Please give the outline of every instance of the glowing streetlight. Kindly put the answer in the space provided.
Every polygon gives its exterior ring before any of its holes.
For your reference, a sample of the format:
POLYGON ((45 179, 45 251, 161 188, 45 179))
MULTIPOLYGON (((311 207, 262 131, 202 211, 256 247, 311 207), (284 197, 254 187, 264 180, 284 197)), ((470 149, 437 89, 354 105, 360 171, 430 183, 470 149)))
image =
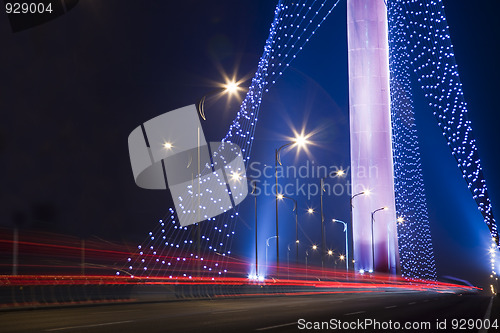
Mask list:
POLYGON ((164 148, 168 150, 169 150, 173 148, 173 146, 171 142, 165 142, 163 145, 164 148))
POLYGON ((343 261, 345 260, 345 256, 344 255, 340 255, 339 258, 342 262, 343 261))
POLYGON ((226 84, 219 85, 219 88, 213 90, 203 96, 196 105, 198 111, 203 120, 206 120, 206 118, 204 110, 204 104, 207 97, 212 96, 218 94, 226 94, 230 95, 230 96, 235 94, 240 90, 242 90, 239 85, 240 82, 236 82, 235 80, 226 80, 226 84))
POLYGON ((313 250, 317 250, 317 245, 313 245, 312 248, 313 250))
POLYGON ((226 84, 224 86, 224 92, 228 93, 229 94, 234 94, 240 89, 238 83, 233 80, 226 82, 226 84))
POLYGON ((276 231, 277 253, 276 260, 277 272, 279 275, 279 231, 278 208, 278 200, 283 199, 283 195, 278 193, 278 164, 282 165, 280 157, 280 151, 285 148, 292 145, 299 146, 297 147, 301 148, 305 147, 309 142, 306 138, 308 137, 301 134, 297 134, 295 138, 291 141, 281 146, 275 150, 275 184, 276 198, 275 203, 276 225, 276 231))
POLYGON ((237 172, 233 172, 232 174, 231 172, 231 178, 233 181, 237 181, 241 180, 242 175, 241 174, 237 172))
POLYGON ((405 220, 403 217, 398 217, 397 219, 397 223, 402 224, 406 221, 405 220))
POLYGON ((312 208, 308 208, 307 212, 310 214, 313 214, 314 213, 314 209, 312 208))
POLYGON ((332 250, 328 250, 328 252, 327 252, 329 256, 333 255, 333 251, 332 250))
POLYGON ((298 134, 293 140, 294 144, 298 146, 299 148, 303 148, 308 144, 310 143, 306 136, 302 134, 298 134))
POLYGON ((332 219, 332 222, 337 223, 342 223, 344 226, 345 240, 345 244, 346 258, 347 256, 346 263, 346 271, 348 271, 349 256, 349 252, 348 235, 348 230, 347 223, 343 221, 335 219, 332 219))

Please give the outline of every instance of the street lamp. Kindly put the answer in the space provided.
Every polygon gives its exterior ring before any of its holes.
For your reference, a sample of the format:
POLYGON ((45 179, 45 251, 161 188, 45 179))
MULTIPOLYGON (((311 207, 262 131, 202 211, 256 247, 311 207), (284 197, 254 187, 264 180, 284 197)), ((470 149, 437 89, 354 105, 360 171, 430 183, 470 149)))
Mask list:
POLYGON ((375 265, 374 246, 374 217, 375 213, 379 211, 388 210, 388 207, 384 207, 377 209, 372 212, 371 213, 371 228, 372 246, 372 268, 374 272, 375 270, 375 265))
POLYGON ((306 256, 305 257, 306 275, 306 279, 307 281, 308 271, 308 256, 309 254, 307 249, 305 252, 306 256))
MULTIPOLYGON (((355 194, 350 197, 350 221, 351 227, 353 224, 353 202, 354 198, 355 198, 361 195, 370 195, 370 189, 369 191, 368 189, 361 192, 355 194)), ((354 260, 353 263, 354 264, 354 260)), ((354 267, 354 265, 352 266, 354 267)))
MULTIPOLYGON (((287 264, 288 280, 290 277, 289 260, 289 255, 291 250, 290 245, 294 244, 293 243, 289 243, 287 246, 287 264)), ((298 241, 294 242, 298 244, 298 241)), ((298 258, 298 255, 297 256, 298 258)), ((298 259, 297 260, 298 262, 298 259)))
MULTIPOLYGON (((345 244, 346 262, 346 271, 348 271, 349 261, 349 253, 348 234, 348 230, 347 223, 340 220, 334 219, 332 219, 332 222, 342 223, 344 226, 345 240, 345 244)), ((342 258, 341 260, 343 260, 342 258)))
POLYGON ((200 99, 196 105, 196 107, 199 113, 203 120, 206 120, 206 118, 204 110, 204 106, 206 98, 217 94, 226 94, 231 95, 235 94, 239 91, 243 89, 239 87, 239 83, 241 83, 241 81, 237 82, 233 80, 227 80, 226 83, 221 85, 220 87, 213 90, 206 94, 200 99))
MULTIPOLYGON (((329 257, 333 257, 334 252, 332 252, 334 251, 329 249, 327 252, 327 254, 329 257)), ((336 262, 333 258, 332 266, 335 270, 336 268, 336 262)))
POLYGON ((321 258, 322 268, 323 270, 324 263, 325 247, 324 226, 323 200, 324 185, 324 181, 326 178, 330 178, 341 177, 345 175, 345 173, 343 169, 330 173, 320 179, 320 204, 321 226, 321 251, 322 253, 321 258))
POLYGON ((298 207, 297 200, 294 199, 290 197, 285 196, 281 194, 279 194, 278 197, 279 200, 288 199, 293 201, 294 205, 293 211, 295 211, 296 232, 296 241, 295 239, 296 247, 296 265, 298 265, 298 249, 299 245, 298 232, 298 207))
POLYGON ((255 217, 255 275, 258 277, 258 232, 257 207, 257 196, 256 191, 257 187, 257 183, 254 179, 252 182, 253 188, 251 194, 255 195, 254 196, 254 205, 255 213, 254 211, 255 217))
POLYGON ((269 240, 275 238, 277 239, 277 236, 272 236, 266 239, 266 271, 268 268, 268 254, 269 240))
POLYGON ((276 223, 276 229, 277 255, 276 260, 277 272, 279 275, 279 234, 278 211, 278 200, 280 199, 278 193, 278 170, 277 172, 278 164, 282 166, 280 155, 280 151, 285 148, 292 145, 298 146, 300 148, 305 146, 309 143, 306 136, 302 135, 297 135, 292 141, 285 144, 281 146, 275 150, 275 190, 276 196, 275 201, 276 223))

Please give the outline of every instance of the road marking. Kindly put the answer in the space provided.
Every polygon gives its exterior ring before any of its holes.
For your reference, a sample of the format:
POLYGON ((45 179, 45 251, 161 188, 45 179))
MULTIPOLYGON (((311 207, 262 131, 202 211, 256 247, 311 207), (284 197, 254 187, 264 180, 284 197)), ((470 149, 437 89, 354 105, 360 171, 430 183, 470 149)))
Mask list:
POLYGON ((415 302, 412 302, 408 303, 408 305, 413 305, 417 303, 415 302))
POLYGON ((129 320, 129 321, 110 322, 106 323, 95 324, 76 326, 65 327, 59 328, 49 329, 43 330, 47 332, 56 331, 68 330, 84 328, 96 327, 112 325, 133 322, 129 320))
POLYGON ((104 311, 96 312, 93 314, 101 314, 114 313, 131 312, 135 311, 137 310, 129 309, 127 310, 120 310, 104 311))
MULTIPOLYGON (((491 311, 494 297, 492 296, 490 300, 489 304, 484 317, 484 321, 489 320, 491 315, 491 311)), ((483 327, 483 328, 479 330, 479 333, 485 333, 489 331, 483 327)))
POLYGON ((387 306, 384 308, 388 309, 397 307, 397 305, 393 305, 389 306, 387 306))
POLYGON ((228 313, 245 312, 249 310, 246 309, 235 309, 231 310, 222 310, 210 312, 213 314, 221 314, 228 313))
POLYGON ((284 324, 278 325, 277 325, 261 328, 256 329, 256 331, 261 331, 277 328, 289 326, 293 325, 297 325, 297 322, 293 322, 291 323, 284 324))
POLYGON ((367 311, 356 311, 358 312, 354 312, 345 314, 343 314, 347 316, 348 315, 352 315, 365 313, 367 311))

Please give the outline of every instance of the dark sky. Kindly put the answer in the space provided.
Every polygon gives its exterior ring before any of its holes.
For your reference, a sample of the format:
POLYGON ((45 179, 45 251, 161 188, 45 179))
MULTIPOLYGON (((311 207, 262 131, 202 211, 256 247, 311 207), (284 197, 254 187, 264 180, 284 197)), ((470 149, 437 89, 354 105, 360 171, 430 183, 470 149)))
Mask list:
MULTIPOLYGON (((154 223, 167 212, 170 200, 168 191, 149 191, 138 188, 134 183, 128 156, 127 139, 130 132, 141 123, 167 111, 194 103, 223 79, 223 73, 253 76, 273 17, 275 1, 177 1, 82 0, 67 15, 23 32, 12 33, 6 16, 0 13, 0 110, 2 117, 0 124, 0 226, 13 226, 14 222, 27 229, 35 228, 87 237, 91 235, 120 240, 141 241, 154 223)), ((345 1, 339 5, 276 85, 264 99, 252 158, 263 163, 273 163, 271 151, 292 133, 290 125, 309 130, 321 129, 313 139, 320 145, 311 149, 310 161, 320 164, 349 166, 347 67, 345 1)), ((446 0, 445 4, 457 61, 495 212, 500 215, 500 177, 497 173, 499 133, 498 97, 500 70, 498 64, 500 25, 491 1, 446 0)), ((422 137, 423 162, 433 235, 440 274, 458 276, 465 270, 487 272, 487 259, 481 252, 487 231, 429 110, 418 100, 417 123, 422 137), (470 266, 457 267, 448 263, 459 254, 470 266)), ((213 141, 225 134, 238 106, 234 100, 228 109, 215 115, 216 122, 208 122, 206 134, 213 141)), ((329 216, 348 219, 346 196, 332 199, 325 212, 329 216)), ((251 217, 239 227, 240 242, 235 245, 242 255, 248 255, 250 223, 251 217)), ((262 208, 263 236, 272 234, 272 214, 266 214, 268 200, 262 208)), ((309 200, 301 197, 299 205, 318 208, 318 197, 309 200)), ((283 158, 289 164, 294 162, 294 152, 283 158)), ((311 239, 316 237, 315 231, 309 231, 311 239)), ((301 216, 303 223, 314 223, 301 216)), ((332 238, 332 242, 342 242, 341 238, 332 238)))

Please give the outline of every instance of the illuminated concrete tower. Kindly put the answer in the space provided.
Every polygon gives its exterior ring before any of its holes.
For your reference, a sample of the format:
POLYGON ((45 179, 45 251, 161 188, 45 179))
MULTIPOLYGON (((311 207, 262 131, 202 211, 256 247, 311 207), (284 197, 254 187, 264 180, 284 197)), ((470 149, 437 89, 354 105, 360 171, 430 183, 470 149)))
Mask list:
POLYGON ((389 60, 387 10, 384 0, 347 0, 349 82, 350 137, 351 141, 351 167, 352 195, 368 190, 370 194, 358 195, 352 200, 353 208, 352 226, 355 269, 359 270, 397 273, 399 269, 394 186, 394 176, 389 81, 389 60))

